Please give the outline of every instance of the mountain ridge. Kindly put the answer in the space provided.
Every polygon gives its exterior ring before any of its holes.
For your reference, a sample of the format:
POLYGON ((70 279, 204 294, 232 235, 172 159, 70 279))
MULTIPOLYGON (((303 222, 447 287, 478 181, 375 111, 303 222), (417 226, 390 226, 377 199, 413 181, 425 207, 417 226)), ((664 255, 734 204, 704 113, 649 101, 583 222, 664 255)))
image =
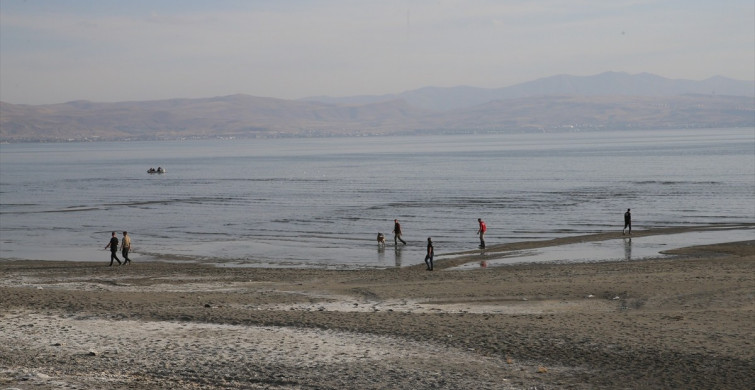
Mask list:
POLYGON ((744 81, 731 79, 721 76, 715 76, 699 81, 680 79, 671 79, 648 73, 631 74, 623 72, 605 72, 596 75, 588 76, 575 76, 563 74, 551 76, 500 88, 487 88, 463 86, 449 87, 425 87, 396 94, 378 95, 364 95, 340 97, 321 96, 304 98, 299 100, 324 102, 334 104, 365 104, 394 99, 405 99, 409 104, 422 108, 440 111, 459 108, 467 108, 495 100, 551 95, 580 95, 595 96, 599 95, 642 96, 674 96, 686 94, 711 94, 741 96, 755 96, 755 81, 744 81))
MULTIPOLYGON (((524 131, 556 131, 566 129, 615 129, 755 126, 755 97, 702 93, 670 94, 685 86, 671 80, 648 74, 632 75, 607 72, 587 79, 561 75, 522 84, 505 92, 468 87, 439 88, 433 87, 422 88, 400 97, 385 95, 373 102, 365 95, 351 102, 338 102, 277 99, 240 94, 196 99, 181 98, 160 100, 101 103, 82 100, 46 105, 19 105, 0 102, 0 142, 44 141, 145 140, 230 137, 292 137, 437 133, 524 131), (658 85, 655 94, 640 95, 649 85, 658 85), (609 85, 613 87, 601 89, 597 85, 609 85), (635 94, 619 94, 619 90, 635 94), (550 91, 571 92, 555 94, 550 91)), ((744 91, 753 83, 714 77, 712 83, 702 87, 694 81, 695 89, 731 83, 744 91)))

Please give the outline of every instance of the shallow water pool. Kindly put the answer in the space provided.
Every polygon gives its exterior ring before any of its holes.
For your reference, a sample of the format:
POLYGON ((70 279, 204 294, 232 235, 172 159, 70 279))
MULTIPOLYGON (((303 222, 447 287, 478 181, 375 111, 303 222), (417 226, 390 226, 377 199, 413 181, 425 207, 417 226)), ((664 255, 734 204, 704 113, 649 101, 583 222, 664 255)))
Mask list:
POLYGON ((508 252, 503 258, 487 259, 483 254, 481 262, 469 263, 452 269, 464 269, 479 268, 484 264, 485 268, 520 263, 558 262, 627 261, 666 257, 662 252, 685 247, 701 245, 709 245, 718 243, 755 240, 755 228, 733 230, 727 229, 696 232, 638 237, 625 236, 621 239, 578 243, 527 250, 508 252))

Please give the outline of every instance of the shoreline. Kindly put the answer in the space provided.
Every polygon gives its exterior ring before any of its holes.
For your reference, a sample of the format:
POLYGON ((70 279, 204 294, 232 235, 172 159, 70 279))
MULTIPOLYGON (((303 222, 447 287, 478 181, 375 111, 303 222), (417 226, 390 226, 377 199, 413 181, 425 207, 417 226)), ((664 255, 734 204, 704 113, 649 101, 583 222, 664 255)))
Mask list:
MULTIPOLYGON (((620 239, 649 237, 701 232, 744 231, 752 231, 755 238, 755 223, 729 223, 688 226, 658 227, 635 231, 633 235, 623 235, 619 232, 613 231, 572 235, 564 237, 519 241, 489 245, 483 250, 478 248, 459 251, 445 252, 436 250, 436 262, 442 269, 457 267, 466 263, 480 260, 479 256, 483 255, 487 261, 505 258, 516 252, 536 249, 551 248, 582 243, 594 243, 620 239)), ((146 256, 137 250, 131 250, 131 256, 139 263, 162 262, 182 264, 207 264, 221 267, 246 268, 331 269, 336 270, 359 269, 379 269, 402 268, 424 266, 422 259, 424 255, 424 243, 416 244, 411 247, 417 257, 406 265, 372 265, 368 262, 359 261, 330 264, 322 263, 302 263, 295 261, 258 260, 253 257, 245 259, 212 258, 203 255, 198 257, 185 254, 177 255, 157 255, 153 253, 146 256)), ((36 259, 30 258, 7 257, 0 258, 0 262, 7 261, 63 261, 72 263, 78 260, 36 259)), ((372 242, 365 246, 376 250, 381 256, 395 248, 390 244, 380 249, 372 242)), ((97 260, 79 260, 88 263, 110 262, 101 260, 108 258, 108 252, 98 247, 100 254, 97 260)), ((680 248, 695 244, 691 238, 678 244, 680 248)), ((512 263, 527 263, 532 261, 524 259, 512 263)), ((734 241, 723 236, 720 242, 734 241)), ((341 253, 333 253, 338 256, 346 256, 341 253)), ((399 246, 395 250, 401 250, 405 247, 399 246)))
MULTIPOLYGON (((0 264, 0 387, 49 389, 65 387, 131 389, 173 388, 322 389, 407 389, 444 388, 515 389, 751 388, 755 382, 755 240, 674 249, 670 258, 586 263, 525 263, 462 271, 449 269, 464 262, 479 261, 479 250, 460 253, 458 258, 437 260, 436 271, 426 272, 423 265, 379 269, 235 268, 193 263, 147 262, 112 268, 92 262, 2 260, 0 264)), ((543 244, 564 244, 621 237, 621 232, 490 246, 490 257, 543 244)), ((639 230, 632 237, 693 231, 699 227, 639 230)))

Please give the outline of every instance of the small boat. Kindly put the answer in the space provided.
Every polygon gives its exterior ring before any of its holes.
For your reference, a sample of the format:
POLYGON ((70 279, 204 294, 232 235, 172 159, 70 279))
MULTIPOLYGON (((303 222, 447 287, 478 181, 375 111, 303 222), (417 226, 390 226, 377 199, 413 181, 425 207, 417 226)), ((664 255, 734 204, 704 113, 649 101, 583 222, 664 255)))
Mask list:
POLYGON ((156 168, 158 169, 151 168, 146 171, 150 174, 159 174, 166 173, 166 171, 164 168, 160 167, 156 168))

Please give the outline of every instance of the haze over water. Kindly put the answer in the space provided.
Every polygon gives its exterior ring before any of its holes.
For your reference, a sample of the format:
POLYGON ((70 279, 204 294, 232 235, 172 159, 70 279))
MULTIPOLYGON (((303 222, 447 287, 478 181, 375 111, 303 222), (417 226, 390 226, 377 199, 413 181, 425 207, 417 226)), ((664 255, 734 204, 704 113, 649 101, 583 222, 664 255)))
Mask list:
POLYGON ((134 262, 156 259, 225 262, 253 265, 379 267, 422 263, 425 239, 432 235, 437 254, 477 248, 476 218, 483 218, 488 224, 487 244, 544 239, 621 229, 623 211, 632 207, 635 230, 656 227, 755 222, 755 131, 751 128, 635 131, 569 132, 562 133, 194 141, 0 145, 0 259, 82 260, 108 262, 109 254, 103 250, 112 231, 128 230, 134 242, 134 262), (394 217, 400 219, 408 245, 394 250, 391 232, 394 217), (385 232, 389 245, 381 252, 374 243, 377 232, 385 232), (147 168, 166 167, 165 175, 147 175, 147 168))

